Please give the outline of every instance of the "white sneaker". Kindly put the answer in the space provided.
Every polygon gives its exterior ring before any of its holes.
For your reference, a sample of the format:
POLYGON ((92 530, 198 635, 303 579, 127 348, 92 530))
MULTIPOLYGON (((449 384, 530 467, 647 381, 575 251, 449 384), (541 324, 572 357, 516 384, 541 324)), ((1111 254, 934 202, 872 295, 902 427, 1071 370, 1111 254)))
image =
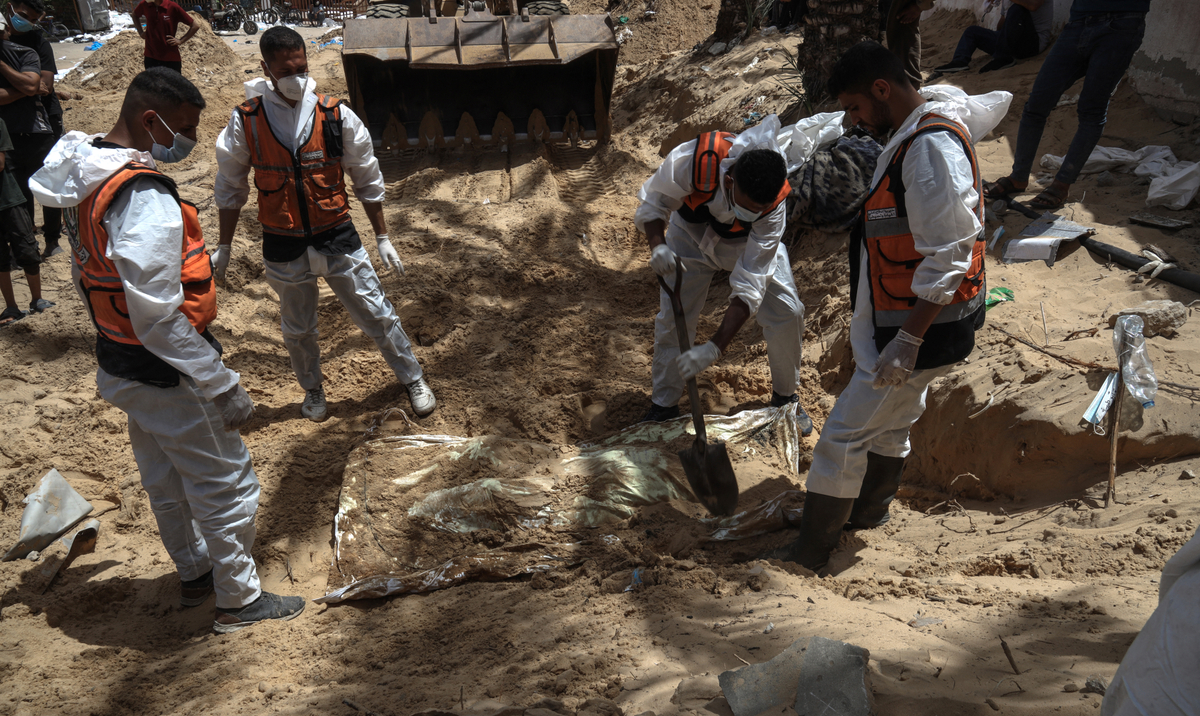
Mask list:
POLYGON ((314 422, 321 422, 327 419, 326 399, 322 386, 306 391, 306 396, 301 408, 301 412, 304 417, 314 422))
POLYGON ((405 385, 409 395, 412 407, 417 416, 422 417, 426 416, 433 412, 436 406, 436 399, 431 389, 424 379, 424 377, 405 385))

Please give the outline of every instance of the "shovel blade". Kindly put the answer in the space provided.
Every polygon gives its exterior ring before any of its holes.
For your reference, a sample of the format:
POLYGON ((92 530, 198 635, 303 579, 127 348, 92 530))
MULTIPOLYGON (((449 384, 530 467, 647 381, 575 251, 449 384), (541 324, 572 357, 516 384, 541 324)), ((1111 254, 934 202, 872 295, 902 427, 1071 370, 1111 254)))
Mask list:
POLYGON ((691 447, 681 450, 678 454, 690 486, 694 494, 704 507, 714 516, 728 516, 734 514, 738 503, 739 489, 725 443, 720 441, 706 444, 696 439, 691 447))

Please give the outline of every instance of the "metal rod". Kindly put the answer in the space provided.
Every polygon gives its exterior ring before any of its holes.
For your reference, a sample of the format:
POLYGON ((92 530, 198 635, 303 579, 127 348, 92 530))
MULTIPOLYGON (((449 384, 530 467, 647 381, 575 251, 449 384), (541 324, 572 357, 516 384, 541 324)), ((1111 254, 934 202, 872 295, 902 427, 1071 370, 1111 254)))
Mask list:
POLYGON ((1118 367, 1117 379, 1115 389, 1115 393, 1110 410, 1108 427, 1110 443, 1109 468, 1109 477, 1108 486, 1105 497, 1105 509, 1109 506, 1111 500, 1115 499, 1115 481, 1118 447, 1119 419, 1122 400, 1125 391, 1122 374, 1118 367))
POLYGON ((1045 314, 1044 302, 1040 302, 1042 322, 1043 323, 1044 339, 1044 346, 1048 346, 1048 333, 1045 314))

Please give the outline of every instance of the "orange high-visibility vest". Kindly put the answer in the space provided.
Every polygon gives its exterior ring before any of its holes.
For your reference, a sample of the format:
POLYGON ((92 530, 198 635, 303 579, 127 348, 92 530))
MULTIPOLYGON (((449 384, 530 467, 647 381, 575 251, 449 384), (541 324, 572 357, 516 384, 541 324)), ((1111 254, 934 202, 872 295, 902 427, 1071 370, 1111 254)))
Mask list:
POLYGON ((125 294, 121 279, 112 261, 106 257, 109 237, 103 223, 106 213, 118 195, 137 179, 147 177, 162 182, 180 204, 184 226, 184 236, 181 250, 181 278, 184 297, 180 310, 199 333, 203 334, 217 315, 216 288, 212 279, 212 271, 195 206, 180 199, 173 181, 156 170, 137 162, 131 162, 110 177, 84 200, 67 218, 73 261, 78 270, 87 307, 100 336, 104 339, 129 346, 141 346, 131 323, 125 294))
MULTIPOLYGON (((715 197, 720 181, 720 164, 727 157, 735 135, 731 133, 714 131, 698 135, 693 162, 693 192, 684 198, 683 205, 677 210, 681 218, 688 223, 706 223, 723 239, 740 239, 749 236, 750 229, 735 218, 733 222, 728 224, 716 220, 706 205, 715 197)), ((789 183, 785 180, 775 200, 765 213, 769 213, 785 201, 791 190, 789 183)))
POLYGON ((255 170, 254 183, 258 191, 259 220, 266 231, 273 234, 308 238, 351 221, 341 159, 343 152, 340 100, 319 95, 309 140, 293 153, 280 142, 268 121, 261 97, 252 98, 238 107, 252 166, 255 170))
MULTIPOLYGON (((879 183, 868 196, 862 210, 861 239, 867 250, 869 281, 877 346, 882 350, 904 324, 918 300, 912 288, 916 270, 925 257, 917 251, 909 225, 902 174, 903 161, 915 137, 926 132, 948 131, 958 138, 972 167, 975 188, 980 198, 976 210, 981 226, 984 219, 982 184, 976 155, 968 131, 958 123, 932 113, 920 119, 915 131, 897 150, 879 183)), ((953 363, 968 356, 974 344, 974 331, 982 325, 985 294, 984 238, 982 230, 973 245, 970 266, 949 304, 942 308, 926 336, 916 367, 922 369, 953 363)), ((851 271, 856 275, 858 270, 858 242, 852 237, 851 271)), ((852 286, 852 297, 856 296, 857 286, 852 286)))

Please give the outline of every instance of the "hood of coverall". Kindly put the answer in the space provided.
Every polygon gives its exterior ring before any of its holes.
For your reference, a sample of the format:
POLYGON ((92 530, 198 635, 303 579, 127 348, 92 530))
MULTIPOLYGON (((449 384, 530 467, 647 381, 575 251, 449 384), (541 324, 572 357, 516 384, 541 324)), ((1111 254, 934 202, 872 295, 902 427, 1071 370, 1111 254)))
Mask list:
POLYGON ((52 149, 46 158, 43 166, 30 178, 30 187, 39 204, 56 208, 70 208, 82 203, 97 187, 131 161, 136 161, 155 168, 155 162, 150 153, 126 148, 98 148, 92 145, 93 140, 104 135, 87 135, 78 131, 71 131, 64 135, 52 149))

